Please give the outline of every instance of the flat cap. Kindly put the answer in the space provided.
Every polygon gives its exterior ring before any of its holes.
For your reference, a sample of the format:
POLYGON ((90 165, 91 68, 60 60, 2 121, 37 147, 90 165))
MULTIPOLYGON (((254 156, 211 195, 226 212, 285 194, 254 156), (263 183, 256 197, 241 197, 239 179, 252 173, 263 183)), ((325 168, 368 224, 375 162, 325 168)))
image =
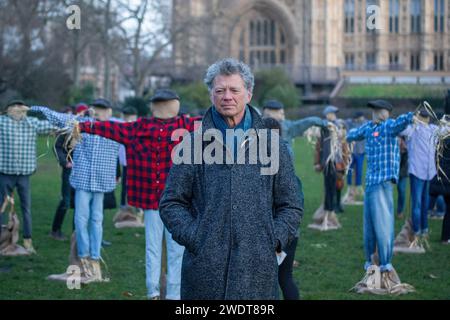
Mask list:
POLYGON ((339 108, 338 108, 334 106, 330 105, 328 106, 324 109, 323 114, 325 116, 330 113, 335 113, 339 112, 339 108))
POLYGON ((179 96, 178 95, 175 91, 168 89, 159 89, 157 90, 156 90, 153 96, 152 98, 151 96, 150 102, 155 103, 153 102, 158 102, 174 100, 180 100, 179 96))
POLYGON ((430 116, 430 114, 427 110, 423 109, 421 111, 420 109, 419 115, 424 118, 429 118, 430 116))
POLYGON ((107 108, 112 108, 111 102, 105 99, 102 98, 94 100, 91 105, 94 107, 102 108, 109 109, 107 108))
POLYGON ((362 117, 364 117, 364 112, 360 111, 358 111, 353 114, 353 118, 356 119, 362 117))
POLYGON ((393 105, 388 102, 384 100, 375 100, 373 101, 369 101, 368 105, 366 105, 370 108, 375 109, 383 109, 387 110, 391 112, 393 109, 393 105))
POLYGON ((16 99, 15 99, 8 101, 8 102, 5 107, 6 108, 7 108, 14 105, 21 105, 26 106, 26 103, 22 100, 16 99))
POLYGON ((268 100, 264 102, 263 107, 264 108, 277 110, 284 109, 284 104, 277 100, 268 100))
POLYGON ((138 112, 136 108, 131 106, 126 106, 122 109, 122 113, 125 115, 138 115, 138 112))

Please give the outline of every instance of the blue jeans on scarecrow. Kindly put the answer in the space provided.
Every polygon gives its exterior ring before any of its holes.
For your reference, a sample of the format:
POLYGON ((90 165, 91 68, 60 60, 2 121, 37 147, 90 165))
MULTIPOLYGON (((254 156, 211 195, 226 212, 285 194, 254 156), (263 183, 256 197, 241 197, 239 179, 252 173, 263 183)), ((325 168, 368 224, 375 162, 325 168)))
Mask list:
POLYGON ((347 183, 349 186, 353 185, 353 172, 355 175, 355 186, 361 186, 362 184, 362 179, 363 169, 365 154, 354 154, 356 153, 352 154, 352 161, 350 169, 347 176, 347 183))
POLYGON ((408 178, 406 177, 400 177, 397 184, 398 201, 397 202, 397 214, 399 215, 403 213, 404 213, 406 198, 406 191, 408 178))
POLYGON ((366 261, 365 266, 366 271, 371 264, 371 256, 377 248, 380 262, 380 268, 382 272, 386 271, 390 271, 394 268, 391 263, 393 254, 394 234, 394 211, 392 187, 391 181, 369 186, 365 190, 364 209, 364 244, 366 261))
POLYGON ((165 236, 167 252, 167 268, 166 287, 167 285, 166 296, 166 300, 180 300, 181 276, 181 270, 184 247, 175 242, 169 232, 165 227, 160 217, 159 211, 151 210, 146 210, 144 213, 145 226, 146 246, 146 278, 147 294, 148 298, 152 298, 160 296, 160 284, 161 264, 162 252, 163 236, 165 236))
POLYGON ((414 233, 417 235, 426 234, 428 233, 428 218, 429 196, 429 190, 430 182, 425 180, 420 179, 410 173, 411 196, 412 206, 411 213, 414 233))
POLYGON ((75 220, 76 236, 78 252, 78 256, 81 258, 87 258, 89 257, 94 260, 100 260, 101 256, 100 254, 103 231, 102 223, 103 221, 103 205, 104 193, 93 192, 89 192, 81 190, 75 190, 75 220))
POLYGON ((436 211, 435 216, 440 217, 444 217, 446 210, 446 206, 444 198, 442 195, 437 196, 433 195, 429 195, 429 211, 431 211, 432 216, 433 214, 434 209, 436 206, 436 211))

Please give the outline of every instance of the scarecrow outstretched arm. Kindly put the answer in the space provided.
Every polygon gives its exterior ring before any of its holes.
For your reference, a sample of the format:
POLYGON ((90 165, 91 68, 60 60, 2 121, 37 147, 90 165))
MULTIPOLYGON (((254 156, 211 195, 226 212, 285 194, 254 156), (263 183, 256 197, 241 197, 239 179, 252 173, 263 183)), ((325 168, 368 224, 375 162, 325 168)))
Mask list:
POLYGON ((98 122, 84 122, 78 124, 80 131, 85 133, 97 135, 101 136, 105 138, 113 140, 121 144, 127 145, 131 143, 132 139, 136 134, 138 130, 139 124, 138 122, 128 122, 106 121, 102 122, 96 121, 98 122))
POLYGON ((367 123, 361 126, 361 127, 350 130, 347 136, 347 141, 350 142, 364 140, 366 131, 369 124, 370 123, 367 123))
POLYGON ((408 125, 412 124, 413 122, 414 117, 414 113, 411 112, 400 116, 395 120, 388 123, 387 128, 391 135, 396 136, 398 135, 408 127, 408 125))
POLYGON ((72 121, 76 119, 76 116, 64 113, 60 113, 52 110, 46 107, 38 106, 31 106, 31 111, 39 112, 45 116, 51 124, 60 128, 63 128, 69 126, 72 121))
POLYGON ((57 130, 58 130, 58 127, 53 125, 50 121, 46 120, 40 120, 36 119, 33 123, 36 130, 36 133, 40 135, 47 135, 52 133, 57 130))
POLYGON ((288 124, 288 130, 290 134, 290 136, 295 137, 301 136, 310 128, 314 126, 321 127, 323 128, 327 126, 328 122, 318 117, 310 117, 299 120, 293 121, 289 121, 288 124))

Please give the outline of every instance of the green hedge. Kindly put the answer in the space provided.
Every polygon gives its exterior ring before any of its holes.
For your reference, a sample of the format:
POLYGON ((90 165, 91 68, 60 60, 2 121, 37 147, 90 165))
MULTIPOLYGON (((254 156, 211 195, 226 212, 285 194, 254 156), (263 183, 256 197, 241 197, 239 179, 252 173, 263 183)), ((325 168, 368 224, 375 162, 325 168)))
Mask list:
POLYGON ((391 98, 410 99, 430 99, 434 98, 441 99, 445 97, 447 87, 442 85, 346 85, 338 96, 341 98, 383 98, 387 99, 391 98))

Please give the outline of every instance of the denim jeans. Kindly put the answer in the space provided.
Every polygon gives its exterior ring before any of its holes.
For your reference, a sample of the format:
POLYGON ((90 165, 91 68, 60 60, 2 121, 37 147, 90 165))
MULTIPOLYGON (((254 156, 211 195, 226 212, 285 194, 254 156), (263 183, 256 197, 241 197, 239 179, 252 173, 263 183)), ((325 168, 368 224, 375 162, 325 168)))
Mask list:
POLYGON ((429 196, 429 191, 430 181, 422 180, 410 173, 411 197, 412 205, 411 214, 413 225, 413 230, 416 235, 424 234, 428 234, 428 218, 429 196))
POLYGON ((62 225, 67 211, 70 207, 71 193, 71 188, 72 188, 70 184, 69 179, 71 173, 71 169, 66 168, 62 168, 61 181, 62 179, 61 190, 61 199, 56 211, 53 222, 52 227, 53 232, 61 231, 62 225))
POLYGON ((437 197, 436 204, 436 208, 437 208, 436 212, 438 216, 444 216, 446 211, 446 205, 445 201, 444 196, 441 195, 437 197))
POLYGON ((97 193, 80 190, 75 190, 75 218, 76 236, 78 252, 78 256, 81 258, 87 258, 89 257, 94 260, 100 260, 101 256, 100 254, 103 230, 102 224, 103 220, 103 203, 104 193, 97 193))
POLYGON ((362 154, 352 154, 352 163, 349 171, 347 177, 347 183, 349 186, 353 185, 353 173, 355 173, 355 186, 361 186, 362 184, 362 177, 365 154, 364 153, 362 154))
POLYGON ((181 276, 181 270, 184 247, 175 242, 169 232, 165 227, 160 217, 159 211, 151 210, 144 210, 146 244, 146 282, 148 298, 152 298, 160 295, 160 286, 161 264, 163 237, 165 237, 167 253, 166 300, 180 300, 181 276))
POLYGON ((397 202, 397 212, 398 214, 403 213, 405 208, 406 194, 407 180, 409 179, 406 177, 400 177, 397 184, 398 201, 397 202))
POLYGON ((392 186, 391 182, 386 182, 367 187, 365 192, 364 207, 364 217, 363 221, 364 229, 364 244, 366 261, 365 266, 366 271, 371 264, 371 256, 377 248, 380 262, 380 268, 382 272, 392 270, 393 268, 391 263, 393 254, 394 236, 394 212, 392 186))
MULTIPOLYGON (((0 206, 2 205, 6 197, 14 192, 16 188, 20 199, 21 210, 23 218, 23 239, 32 239, 32 226, 31 203, 30 175, 6 175, 0 173, 0 206)), ((2 212, 0 212, 0 226, 3 222, 4 217, 2 212)))
POLYGON ((443 217, 445 214, 446 210, 446 206, 444 198, 445 197, 441 195, 437 196, 433 195, 429 195, 429 211, 433 211, 436 206, 436 215, 439 216, 443 217))

